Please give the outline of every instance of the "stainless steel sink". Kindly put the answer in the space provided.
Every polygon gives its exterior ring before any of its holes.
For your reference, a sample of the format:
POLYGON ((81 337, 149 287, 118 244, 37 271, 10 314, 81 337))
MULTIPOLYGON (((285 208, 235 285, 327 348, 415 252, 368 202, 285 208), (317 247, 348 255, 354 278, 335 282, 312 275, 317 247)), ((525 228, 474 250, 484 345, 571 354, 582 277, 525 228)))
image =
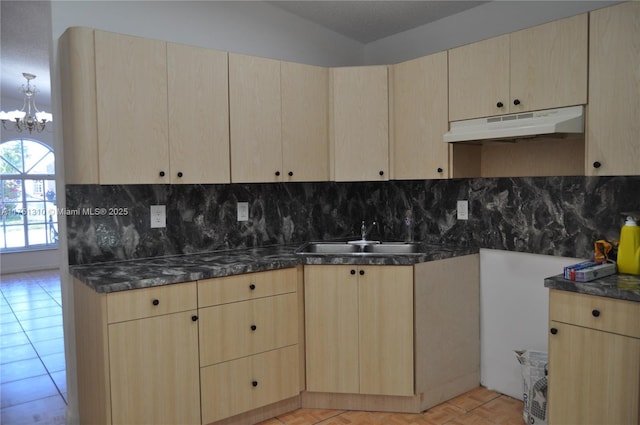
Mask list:
POLYGON ((421 253, 419 243, 387 242, 372 241, 368 243, 357 241, 359 243, 343 242, 310 242, 303 245, 295 251, 297 254, 304 255, 376 255, 417 254, 421 253))
POLYGON ((384 242, 379 244, 367 245, 364 247, 364 251, 369 253, 392 254, 414 254, 420 252, 420 243, 389 242, 384 242))
POLYGON ((360 246, 348 244, 344 242, 311 242, 304 245, 297 250, 296 249, 296 253, 323 254, 346 254, 359 252, 361 251, 360 246))

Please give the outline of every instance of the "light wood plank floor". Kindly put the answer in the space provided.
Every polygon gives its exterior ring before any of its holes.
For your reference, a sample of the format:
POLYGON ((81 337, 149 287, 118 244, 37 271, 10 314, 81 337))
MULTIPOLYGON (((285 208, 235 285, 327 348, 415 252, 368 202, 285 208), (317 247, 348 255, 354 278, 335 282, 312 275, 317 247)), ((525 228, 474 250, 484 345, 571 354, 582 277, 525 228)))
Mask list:
POLYGON ((259 425, 406 425, 521 425, 526 424, 522 418, 523 402, 482 387, 479 387, 453 399, 432 408, 421 414, 412 414, 354 411, 311 409, 300 409, 263 422, 259 425))

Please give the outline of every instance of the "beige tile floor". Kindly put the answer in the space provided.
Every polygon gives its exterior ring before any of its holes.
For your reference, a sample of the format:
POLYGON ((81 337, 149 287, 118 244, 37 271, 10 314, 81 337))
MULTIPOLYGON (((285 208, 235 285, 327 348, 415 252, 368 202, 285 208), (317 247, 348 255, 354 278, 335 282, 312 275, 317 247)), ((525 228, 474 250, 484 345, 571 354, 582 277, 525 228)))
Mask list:
POLYGON ((66 401, 66 369, 62 320, 62 309, 60 280, 58 270, 0 276, 0 396, 1 400, 0 423, 4 425, 29 425, 34 424, 57 425, 65 423, 66 401))
MULTIPOLYGON (((0 350, 1 406, 0 425, 59 425, 65 423, 66 398, 66 371, 63 338, 60 280, 58 270, 0 276, 0 350)), ((264 422, 260 425, 343 425, 347 424, 372 425, 522 425, 522 402, 482 387, 478 388, 430 409, 422 414, 409 414, 313 409, 300 409, 264 422)))

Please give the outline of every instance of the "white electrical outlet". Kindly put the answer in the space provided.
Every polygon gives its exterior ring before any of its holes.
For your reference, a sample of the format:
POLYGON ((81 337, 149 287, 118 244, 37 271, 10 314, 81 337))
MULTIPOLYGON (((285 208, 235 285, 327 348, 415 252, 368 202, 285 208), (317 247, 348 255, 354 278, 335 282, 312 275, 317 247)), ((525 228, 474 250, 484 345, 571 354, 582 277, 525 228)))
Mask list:
POLYGON ((238 202, 237 205, 237 220, 240 221, 248 221, 249 219, 249 206, 248 202, 238 202))
POLYGON ((458 200, 457 203, 457 219, 460 220, 468 220, 468 200, 458 200))
POLYGON ((166 228, 166 205, 150 205, 150 222, 151 228, 166 228))

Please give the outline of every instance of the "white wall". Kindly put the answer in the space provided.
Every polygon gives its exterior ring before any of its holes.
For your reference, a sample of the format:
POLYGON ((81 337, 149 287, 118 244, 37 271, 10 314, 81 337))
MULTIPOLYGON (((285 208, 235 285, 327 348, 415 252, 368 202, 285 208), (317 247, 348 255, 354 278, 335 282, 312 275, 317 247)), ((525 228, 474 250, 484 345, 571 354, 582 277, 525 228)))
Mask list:
POLYGON ((352 40, 263 2, 247 1, 230 2, 226 1, 52 1, 52 27, 54 44, 67 27, 82 26, 209 48, 277 59, 326 66, 342 66, 363 63, 363 44, 352 40))
POLYGON ((544 287, 544 278, 562 273, 564 267, 584 260, 580 259, 482 249, 480 253, 480 290, 481 304, 480 308, 481 360, 481 383, 486 387, 521 400, 523 395, 521 367, 516 358, 513 350, 530 350, 548 351, 548 289, 544 287))
POLYGON ((620 1, 493 1, 425 25, 367 44, 364 49, 364 63, 369 65, 378 64, 392 64, 446 50, 455 47, 566 17, 572 16, 619 2, 620 1))
POLYGON ((57 269, 60 267, 60 253, 58 249, 48 249, 26 252, 4 253, 0 254, 0 275, 25 272, 29 271, 57 269))

